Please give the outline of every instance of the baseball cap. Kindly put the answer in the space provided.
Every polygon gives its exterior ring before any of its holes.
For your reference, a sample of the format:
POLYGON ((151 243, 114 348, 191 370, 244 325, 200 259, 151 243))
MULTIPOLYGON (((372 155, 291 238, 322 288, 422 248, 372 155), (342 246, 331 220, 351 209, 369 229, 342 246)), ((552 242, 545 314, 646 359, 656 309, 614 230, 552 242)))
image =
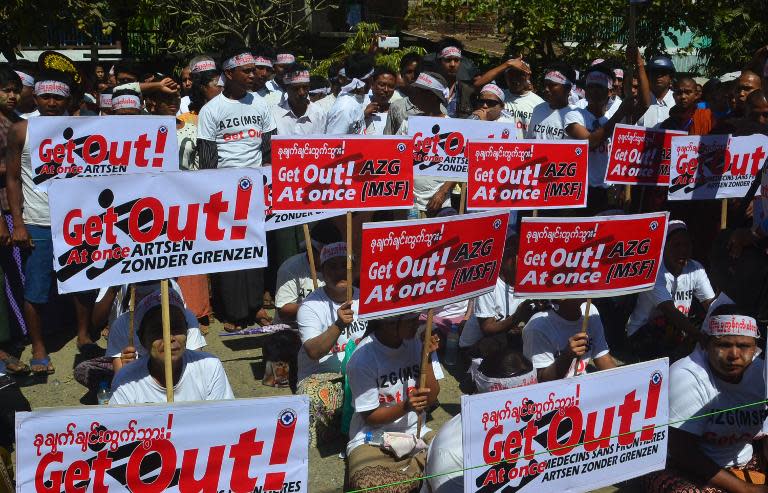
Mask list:
MULTIPOLYGON (((134 315, 135 325, 137 328, 137 334, 141 340, 141 332, 142 322, 147 313, 152 309, 158 306, 161 306, 161 289, 156 289, 156 290, 144 297, 136 306, 134 315)), ((184 313, 185 307, 180 295, 173 289, 172 290, 169 285, 169 306, 178 308, 180 310, 184 313)))
POLYGON ((657 71, 664 72, 664 71, 673 73, 677 72, 672 61, 669 57, 663 56, 656 56, 652 58, 648 64, 648 71, 657 71))
POLYGON ((339 257, 343 257, 346 258, 347 254, 346 242, 336 242, 327 245, 322 248, 320 256, 320 265, 322 266, 326 262, 331 259, 339 257))

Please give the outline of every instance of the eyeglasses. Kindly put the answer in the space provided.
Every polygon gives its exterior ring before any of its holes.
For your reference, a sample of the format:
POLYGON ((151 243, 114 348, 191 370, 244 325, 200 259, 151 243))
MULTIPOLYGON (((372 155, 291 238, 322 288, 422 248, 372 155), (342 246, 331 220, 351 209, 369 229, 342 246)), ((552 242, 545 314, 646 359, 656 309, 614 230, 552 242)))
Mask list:
POLYGON ((491 99, 478 99, 476 103, 477 106, 480 107, 485 106, 492 107, 503 104, 502 102, 497 100, 491 99))

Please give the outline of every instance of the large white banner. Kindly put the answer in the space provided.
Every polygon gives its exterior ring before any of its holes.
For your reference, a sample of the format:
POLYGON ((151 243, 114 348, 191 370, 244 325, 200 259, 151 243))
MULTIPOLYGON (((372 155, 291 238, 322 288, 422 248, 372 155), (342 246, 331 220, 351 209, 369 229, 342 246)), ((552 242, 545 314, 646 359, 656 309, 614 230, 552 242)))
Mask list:
POLYGON ((267 263, 262 175, 257 168, 230 168, 203 171, 94 177, 75 180, 57 180, 49 190, 55 268, 60 293, 80 291, 129 283, 180 276, 265 267, 267 263))
POLYGON ((135 115, 137 116, 43 117, 29 119, 29 140, 34 184, 42 190, 47 190, 52 182, 59 179, 80 176, 97 176, 132 173, 179 171, 179 160, 175 118, 170 116, 135 115))
POLYGON ((308 491, 308 437, 309 399, 305 396, 268 398, 128 407, 100 407, 47 409, 16 414, 17 493, 144 493, 204 491, 258 492, 278 491, 299 493, 308 491))
POLYGON ((468 182, 468 159, 465 154, 468 139, 515 139, 518 135, 518 130, 515 122, 504 123, 461 119, 418 116, 411 116, 408 120, 408 134, 414 137, 414 177, 430 177, 447 181, 468 182))
POLYGON ((664 468, 667 454, 668 392, 668 360, 666 358, 587 375, 501 391, 462 397, 462 423, 465 476, 464 493, 499 491, 514 493, 585 492, 664 468))

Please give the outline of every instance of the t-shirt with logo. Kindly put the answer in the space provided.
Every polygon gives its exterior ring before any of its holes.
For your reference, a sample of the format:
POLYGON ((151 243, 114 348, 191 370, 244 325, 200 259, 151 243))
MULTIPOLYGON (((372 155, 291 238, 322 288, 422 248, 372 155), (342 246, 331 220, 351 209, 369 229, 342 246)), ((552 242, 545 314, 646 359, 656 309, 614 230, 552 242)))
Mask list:
MULTIPOLYGON (((611 137, 610 135, 595 148, 590 147, 588 153, 588 181, 590 187, 606 188, 605 179, 611 144, 611 137)), ((585 108, 575 108, 566 114, 564 120, 564 124, 566 128, 572 124, 578 124, 584 126, 590 133, 607 124, 608 118, 604 116, 598 118, 585 108)))
POLYGON ((258 167, 262 165, 263 159, 261 147, 263 135, 276 129, 276 125, 268 106, 263 100, 252 93, 247 93, 242 99, 236 100, 225 97, 223 93, 218 95, 204 105, 200 112, 198 120, 198 139, 216 142, 218 154, 218 168, 247 167, 258 167))
MULTIPOLYGON (((341 369, 341 364, 344 358, 347 342, 351 340, 358 341, 363 335, 367 327, 367 322, 358 320, 357 315, 359 303, 359 291, 354 287, 352 304, 353 316, 353 322, 341 332, 335 344, 328 353, 318 360, 311 359, 307 354, 303 344, 298 355, 298 380, 302 380, 308 376, 321 373, 339 373, 341 369)), ((324 333, 338 318, 337 311, 342 304, 334 301, 326 294, 325 289, 318 289, 305 298, 300 307, 297 316, 300 337, 303 343, 324 333)))
MULTIPOLYGON (((277 274, 275 301, 275 306, 278 310, 275 311, 274 323, 280 323, 279 309, 288 304, 296 303, 301 304, 307 296, 314 291, 314 287, 308 258, 306 253, 302 252, 287 259, 279 268, 277 274)), ((317 271, 318 283, 318 288, 324 286, 324 281, 322 276, 322 272, 317 271)))
POLYGON ((544 101, 540 96, 530 91, 523 94, 513 94, 509 91, 505 91, 504 109, 513 115, 521 135, 525 134, 529 126, 533 113, 534 109, 544 101))
POLYGON ((635 307, 629 319, 627 326, 627 333, 630 337, 640 328, 661 314, 657 305, 667 301, 672 301, 677 310, 687 316, 694 297, 701 302, 714 298, 715 295, 703 266, 696 261, 691 259, 687 262, 680 275, 676 277, 667 270, 666 266, 662 263, 653 289, 640 293, 635 307))
POLYGON ((570 106, 554 109, 546 102, 535 107, 527 130, 525 134, 525 139, 555 140, 566 139, 564 119, 566 114, 574 108, 570 106))
POLYGON ((669 418, 671 426, 697 436, 700 450, 721 468, 746 465, 753 457, 752 440, 761 433, 767 413, 765 404, 733 409, 765 399, 764 359, 755 358, 745 371, 740 382, 736 384, 723 381, 714 374, 709 364, 707 354, 698 346, 690 355, 674 363, 669 370, 669 418), (708 414, 712 415, 697 419, 690 418, 708 414), (732 409, 722 413, 717 411, 732 409))
POLYGON ((514 314, 519 306, 526 300, 523 298, 514 298, 514 288, 499 277, 493 290, 478 297, 475 302, 473 314, 464 326, 459 342, 459 347, 469 347, 475 344, 482 339, 484 335, 477 319, 482 318, 492 318, 497 321, 503 320, 514 314))

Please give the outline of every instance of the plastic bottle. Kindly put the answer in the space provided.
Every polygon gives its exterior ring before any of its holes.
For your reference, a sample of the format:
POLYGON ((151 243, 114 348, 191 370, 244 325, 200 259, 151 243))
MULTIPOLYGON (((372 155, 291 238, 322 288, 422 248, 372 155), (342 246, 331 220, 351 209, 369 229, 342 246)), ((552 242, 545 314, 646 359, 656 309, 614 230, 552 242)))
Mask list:
POLYGON ((364 438, 365 444, 375 446, 381 446, 383 443, 383 437, 384 431, 378 430, 366 432, 364 438))
POLYGON ((99 385, 99 389, 97 393, 97 399, 99 405, 107 405, 111 399, 112 393, 109 387, 108 382, 102 381, 99 385))
POLYGON ((453 366, 457 363, 457 359, 459 339, 459 328, 458 324, 452 324, 448 333, 447 338, 445 352, 444 363, 449 366, 453 366))

